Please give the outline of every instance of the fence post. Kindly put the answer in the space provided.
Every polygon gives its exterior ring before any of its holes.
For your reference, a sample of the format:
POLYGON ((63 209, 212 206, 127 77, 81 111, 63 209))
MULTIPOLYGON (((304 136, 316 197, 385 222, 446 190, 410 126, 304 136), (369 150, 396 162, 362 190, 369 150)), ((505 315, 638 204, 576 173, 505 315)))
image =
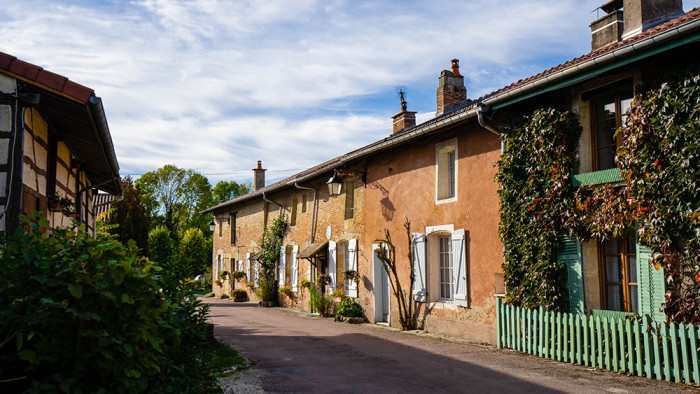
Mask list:
POLYGON ((687 351, 687 334, 690 329, 692 329, 692 324, 689 325, 688 330, 686 330, 686 324, 680 324, 679 329, 681 348, 681 354, 683 370, 683 378, 686 384, 690 384, 690 370, 689 361, 690 355, 687 351))
MULTIPOLYGON (((678 326, 675 322, 671 322, 670 328, 671 334, 671 346, 673 361, 673 376, 675 382, 680 382, 680 376, 681 368, 679 360, 678 341, 678 337, 677 330, 678 326)), ((670 381, 670 375, 666 379, 670 381)), ((666 362, 668 364, 668 358, 666 362)))

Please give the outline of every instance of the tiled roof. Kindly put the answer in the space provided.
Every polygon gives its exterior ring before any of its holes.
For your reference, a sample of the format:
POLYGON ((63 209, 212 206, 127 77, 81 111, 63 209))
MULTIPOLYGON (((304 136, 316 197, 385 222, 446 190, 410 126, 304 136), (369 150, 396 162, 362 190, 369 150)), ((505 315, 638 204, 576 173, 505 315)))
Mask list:
POLYGON ((4 70, 22 79, 30 81, 40 85, 46 89, 61 93, 85 104, 94 93, 92 89, 76 83, 65 77, 45 70, 41 67, 28 63, 6 53, 0 52, 0 69, 4 70))
POLYGON ((318 175, 326 171, 330 171, 329 166, 334 163, 338 163, 357 152, 370 150, 371 148, 392 140, 423 129, 429 130, 429 126, 475 109, 486 100, 493 99, 524 86, 546 78, 552 75, 580 65, 585 62, 599 58, 621 48, 633 45, 643 40, 660 34, 694 21, 700 19, 700 8, 695 8, 687 13, 627 39, 604 47, 568 61, 527 78, 519 80, 509 85, 485 95, 475 100, 468 100, 438 117, 432 119, 408 129, 401 131, 381 140, 374 142, 354 151, 345 154, 303 171, 290 177, 247 194, 210 208, 201 213, 206 213, 256 197, 264 192, 276 190, 289 184, 295 180, 318 171, 318 175))

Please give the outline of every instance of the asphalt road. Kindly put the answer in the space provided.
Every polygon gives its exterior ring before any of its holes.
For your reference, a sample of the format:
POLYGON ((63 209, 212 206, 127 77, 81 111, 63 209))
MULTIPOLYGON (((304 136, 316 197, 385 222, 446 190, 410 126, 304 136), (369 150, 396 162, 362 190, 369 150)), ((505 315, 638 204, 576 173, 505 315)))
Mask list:
POLYGON ((281 308, 263 308, 251 303, 237 303, 209 298, 203 300, 211 305, 210 321, 215 324, 215 335, 253 361, 252 371, 265 391, 274 392, 383 393, 490 392, 505 393, 511 392, 632 393, 686 392, 698 390, 686 386, 613 373, 544 359, 509 350, 437 337, 423 333, 406 333, 371 324, 354 325, 336 322, 331 318, 320 318, 281 308))

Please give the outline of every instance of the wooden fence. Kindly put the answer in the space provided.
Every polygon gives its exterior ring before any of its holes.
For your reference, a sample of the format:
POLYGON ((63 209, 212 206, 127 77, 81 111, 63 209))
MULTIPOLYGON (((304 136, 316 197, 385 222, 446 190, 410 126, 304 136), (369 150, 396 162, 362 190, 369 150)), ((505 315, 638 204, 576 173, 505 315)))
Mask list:
POLYGON ((698 364, 700 333, 692 324, 688 326, 653 322, 645 316, 641 319, 589 316, 579 314, 547 312, 544 308, 526 309, 503 304, 499 298, 497 304, 498 335, 497 344, 499 348, 509 348, 546 358, 625 373, 630 373, 654 379, 691 384, 700 384, 700 371, 698 364))

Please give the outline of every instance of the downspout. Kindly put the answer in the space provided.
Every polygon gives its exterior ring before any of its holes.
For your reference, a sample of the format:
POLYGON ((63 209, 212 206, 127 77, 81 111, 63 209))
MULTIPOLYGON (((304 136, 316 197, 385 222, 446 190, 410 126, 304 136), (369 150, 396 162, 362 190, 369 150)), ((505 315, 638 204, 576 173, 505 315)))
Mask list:
POLYGON ((264 190, 262 193, 262 197, 264 201, 274 204, 280 207, 280 209, 283 209, 283 206, 280 204, 271 200, 267 199, 265 195, 265 194, 264 190))
POLYGON ((299 186, 297 181, 293 185, 298 189, 309 190, 313 190, 313 200, 312 223, 310 235, 310 243, 313 244, 315 237, 316 218, 317 202, 317 192, 316 188, 314 188, 299 186))
POLYGON ((498 130, 494 127, 487 123, 484 118, 484 113, 490 109, 485 106, 480 105, 476 107, 476 112, 478 120, 479 125, 483 128, 499 136, 501 143, 501 154, 505 153, 504 152, 505 146, 505 134, 498 130))

